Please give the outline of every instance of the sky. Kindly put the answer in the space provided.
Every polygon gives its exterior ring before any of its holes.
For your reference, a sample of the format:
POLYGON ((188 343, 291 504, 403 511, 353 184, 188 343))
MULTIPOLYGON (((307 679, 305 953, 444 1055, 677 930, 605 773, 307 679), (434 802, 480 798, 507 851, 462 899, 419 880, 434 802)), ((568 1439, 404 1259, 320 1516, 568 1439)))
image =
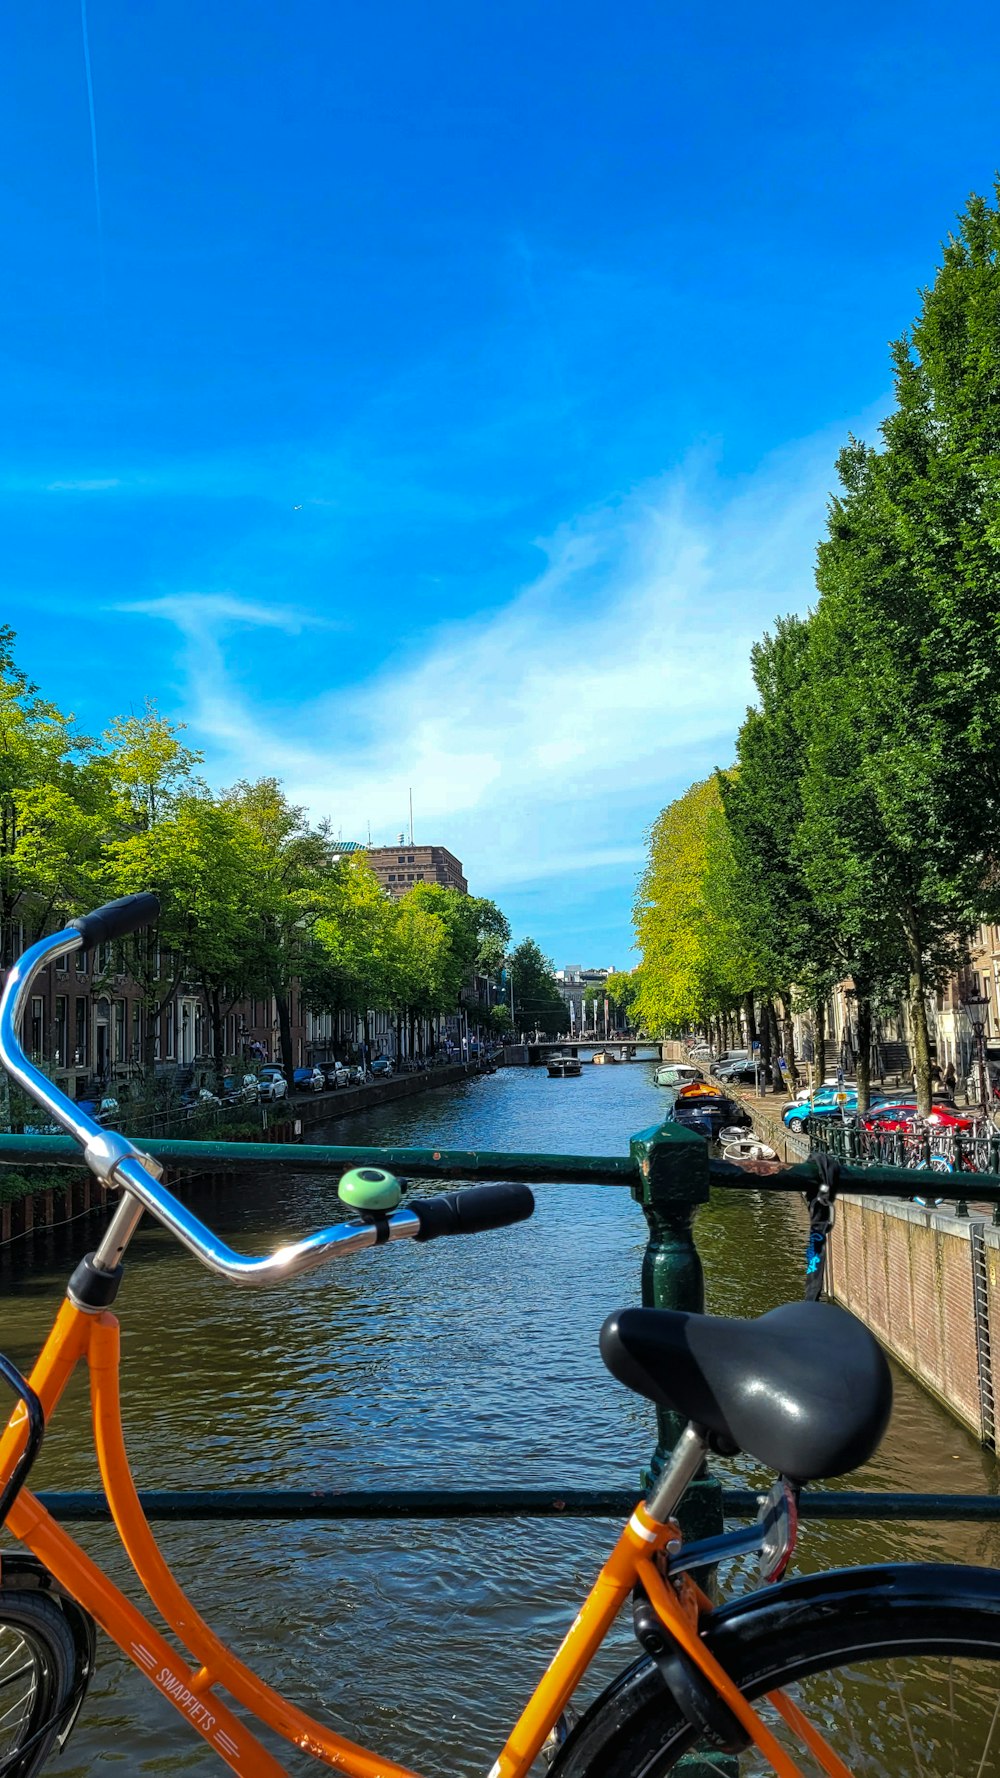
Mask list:
POLYGON ((183 0, 41 0, 8 16, 0 81, 0 620, 15 628, 19 664, 91 734, 150 699, 186 729, 214 787, 267 774, 343 837, 390 844, 407 825, 411 787, 416 840, 446 845, 462 859, 473 892, 492 896, 557 964, 633 966, 631 910, 649 822, 690 783, 729 760, 751 689, 748 648, 778 612, 806 609, 838 451, 851 431, 872 440, 892 400, 887 346, 910 322, 968 192, 990 190, 1000 158, 1000 13, 993 5, 796 6, 545 0, 486 4, 261 0, 209 7, 183 0))

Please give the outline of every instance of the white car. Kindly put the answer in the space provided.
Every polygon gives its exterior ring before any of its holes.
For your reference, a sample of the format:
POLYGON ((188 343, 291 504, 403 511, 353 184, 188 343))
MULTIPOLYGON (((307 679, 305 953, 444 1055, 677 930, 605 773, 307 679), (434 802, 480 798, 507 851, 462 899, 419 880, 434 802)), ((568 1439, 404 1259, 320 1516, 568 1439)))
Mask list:
POLYGON ((258 1088, 260 1099, 264 1101, 274 1101, 286 1098, 288 1091, 287 1083, 283 1070, 279 1067, 272 1065, 261 1068, 258 1078, 258 1088))

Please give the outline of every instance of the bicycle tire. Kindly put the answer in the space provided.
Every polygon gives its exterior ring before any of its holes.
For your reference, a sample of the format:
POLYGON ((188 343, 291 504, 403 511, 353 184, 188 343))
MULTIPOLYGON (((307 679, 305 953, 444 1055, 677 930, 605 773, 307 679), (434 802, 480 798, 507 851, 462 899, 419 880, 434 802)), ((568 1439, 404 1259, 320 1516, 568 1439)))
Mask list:
POLYGON ((36 1589, 23 1592, 0 1587, 0 1778, 34 1778, 43 1768, 63 1724, 63 1717, 75 1689, 76 1647, 71 1630, 60 1608, 36 1589))
MULTIPOLYGON (((740 1598, 714 1612, 705 1630, 705 1643, 750 1702, 814 1676, 840 1676, 846 1667, 857 1673, 859 1664, 918 1659, 923 1665, 940 1658, 996 1663, 994 1699, 1000 1700, 1000 1572, 916 1564, 839 1571, 797 1579, 740 1598)), ((621 1673, 574 1727, 551 1766, 551 1778, 661 1778, 687 1759, 687 1773, 773 1773, 758 1753, 735 1760, 712 1749, 682 1716, 654 1663, 645 1656, 621 1673)), ((844 1761, 863 1778, 961 1778, 977 1771, 978 1759, 962 1765, 897 1764, 844 1761)), ((1000 1737, 982 1769, 982 1778, 996 1778, 1000 1771, 1000 1737)), ((834 1725, 812 1718, 840 1754, 836 1713, 828 1713, 834 1725)), ((792 1758, 800 1758, 799 1743, 787 1741, 792 1758)))

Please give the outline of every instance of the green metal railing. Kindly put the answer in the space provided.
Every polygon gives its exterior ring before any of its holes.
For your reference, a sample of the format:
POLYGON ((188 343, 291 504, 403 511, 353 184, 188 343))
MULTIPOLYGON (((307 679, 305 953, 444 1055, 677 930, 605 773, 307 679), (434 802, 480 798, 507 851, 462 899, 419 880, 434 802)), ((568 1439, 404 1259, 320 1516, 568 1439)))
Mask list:
MULTIPOLYGON (((694 1235, 694 1218, 714 1184, 736 1190, 799 1192, 817 1181, 817 1167, 809 1160, 764 1176, 710 1155, 704 1139, 669 1123, 647 1129, 632 1137, 628 1156, 606 1157, 493 1151, 151 1140, 141 1145, 154 1157, 190 1175, 280 1167, 339 1174, 355 1165, 376 1164, 415 1180, 517 1180, 537 1184, 627 1186, 643 1211, 649 1231, 640 1274, 644 1305, 698 1312, 704 1309, 703 1271, 694 1235)), ((493 1490, 217 1491, 146 1492, 142 1501, 152 1519, 333 1519, 389 1517, 623 1517, 632 1509, 634 1495, 617 1489, 547 1490, 510 1488, 493 1490)), ((1000 1517, 1000 1497, 806 1490, 801 1501, 804 1516, 912 1520, 994 1519, 1000 1517)), ((746 1490, 724 1488, 717 1477, 709 1476, 693 1485, 685 1504, 685 1534, 704 1537, 722 1530, 724 1516, 753 1516, 758 1497, 746 1490)), ((0 1136, 0 1165, 10 1161, 80 1167, 80 1150, 70 1138, 0 1136)), ((840 1192, 911 1199, 915 1190, 913 1170, 842 1165, 840 1192)), ((98 1519, 108 1516, 103 1495, 91 1493, 43 1494, 47 1507, 63 1519, 98 1519)), ((649 1472, 658 1473, 680 1429, 677 1416, 657 1408, 657 1440, 649 1472)), ((979 1201, 1000 1204, 1000 1173, 976 1175, 975 1192, 979 1201)))

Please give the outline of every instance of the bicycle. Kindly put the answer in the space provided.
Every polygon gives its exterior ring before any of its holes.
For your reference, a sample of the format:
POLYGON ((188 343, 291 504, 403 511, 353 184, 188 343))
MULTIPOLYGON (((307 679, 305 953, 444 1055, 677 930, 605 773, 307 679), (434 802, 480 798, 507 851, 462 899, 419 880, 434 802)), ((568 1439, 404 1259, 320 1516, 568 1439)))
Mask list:
MULTIPOLYGON (((787 1778, 896 1778, 895 1750, 907 1751, 915 1778, 995 1778, 1000 1766, 1000 1576, 993 1569, 898 1564, 782 1578, 796 1543, 798 1490, 811 1480, 852 1471, 877 1449, 891 1410, 891 1376, 879 1345, 858 1321, 830 1303, 799 1301, 747 1322, 632 1307, 609 1317, 601 1331, 601 1354, 616 1379, 687 1421, 671 1457, 620 1533, 590 1593, 492 1767, 490 1778, 524 1778, 543 1750, 554 1778, 657 1778, 673 1770, 787 1778), (756 1524, 684 1545, 674 1514, 710 1454, 732 1456, 742 1450, 779 1475, 756 1524), (575 1723, 569 1702, 617 1615, 630 1597, 641 1654, 575 1723), (696 1578, 723 1560, 758 1554, 761 1587, 717 1607, 696 1578), (876 1711, 892 1696, 903 1708, 903 1727, 894 1745, 876 1711), (977 1662, 976 1675, 938 1678, 937 1658, 977 1662), (902 1659, 919 1662, 905 1689, 895 1667, 902 1659), (951 1704, 951 1754, 937 1711, 951 1704), (955 1752, 956 1695, 961 1701, 960 1748, 955 1752)), ((0 1063, 58 1124, 77 1138, 95 1175, 121 1194, 98 1246, 77 1265, 48 1338, 28 1380, 3 1358, 0 1373, 18 1400, 0 1439, 0 1519, 27 1552, 4 1553, 0 1567, 0 1775, 33 1778, 72 1732, 93 1670, 98 1624, 231 1770, 258 1778, 282 1778, 285 1768, 259 1742, 237 1707, 320 1763, 356 1778, 415 1778, 405 1766, 345 1739, 264 1684, 216 1637, 175 1582, 143 1515, 126 1456, 119 1395, 119 1329, 112 1311, 130 1239, 148 1210, 211 1271, 240 1286, 275 1285, 333 1259, 374 1246, 486 1231, 522 1221, 535 1207, 527 1186, 494 1184, 401 1204, 401 1184, 379 1168, 354 1168, 339 1185, 354 1216, 267 1256, 251 1259, 228 1248, 165 1188, 159 1164, 73 1106, 22 1053, 17 1028, 37 972, 58 956, 133 932, 157 916, 156 898, 139 895, 100 909, 32 947, 12 969, 0 1003, 0 1063), (90 1370, 95 1446, 112 1515, 131 1563, 184 1655, 111 1582, 26 1488, 46 1424, 78 1362, 90 1370)))

